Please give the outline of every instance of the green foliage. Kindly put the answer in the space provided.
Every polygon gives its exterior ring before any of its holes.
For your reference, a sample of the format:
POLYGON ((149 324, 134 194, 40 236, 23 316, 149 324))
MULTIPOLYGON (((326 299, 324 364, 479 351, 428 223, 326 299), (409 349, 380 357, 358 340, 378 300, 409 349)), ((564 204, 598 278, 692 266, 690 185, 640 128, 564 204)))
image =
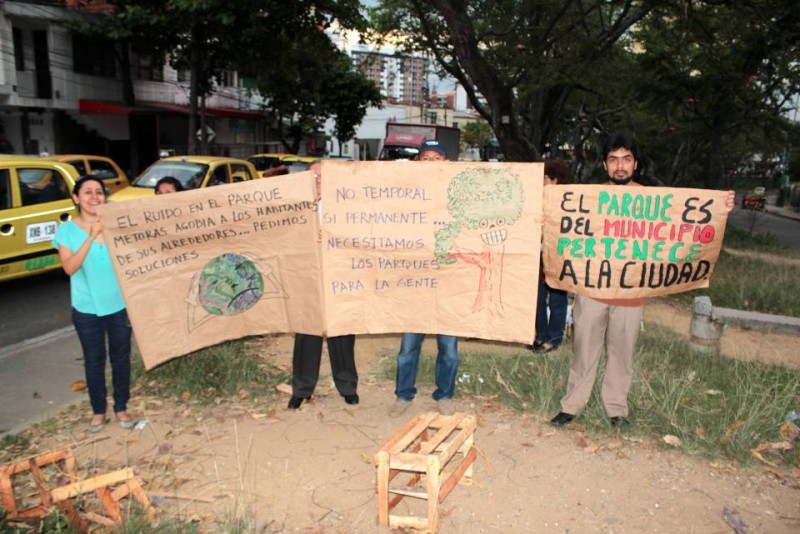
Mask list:
MULTIPOLYGON (((144 390, 153 395, 182 398, 187 392, 193 399, 213 400, 219 397, 236 395, 244 390, 253 395, 272 395, 277 384, 286 382, 290 376, 276 368, 250 344, 251 338, 244 338, 215 345, 167 362, 145 374, 141 366, 134 366, 134 381, 143 386, 144 390)), ((138 358, 133 360, 139 362, 138 358)))
POLYGON ((465 124, 461 129, 461 138, 464 145, 471 147, 482 147, 485 142, 493 138, 494 134, 489 124, 483 120, 477 120, 465 124))
POLYGON ((454 177, 448 187, 448 210, 461 226, 474 230, 479 228, 502 227, 513 225, 521 215, 525 200, 524 191, 519 177, 501 169, 475 169, 466 169, 454 177))
POLYGON ((729 224, 726 228, 724 239, 724 246, 735 249, 758 251, 780 256, 800 258, 800 252, 785 246, 781 242, 777 237, 771 234, 753 234, 729 224))

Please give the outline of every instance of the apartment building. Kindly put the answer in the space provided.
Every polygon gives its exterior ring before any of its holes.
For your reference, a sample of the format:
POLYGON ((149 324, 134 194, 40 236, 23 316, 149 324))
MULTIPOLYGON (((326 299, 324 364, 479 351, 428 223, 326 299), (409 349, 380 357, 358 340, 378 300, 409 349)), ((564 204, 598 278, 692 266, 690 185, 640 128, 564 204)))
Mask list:
MULTIPOLYGON (((162 150, 185 155, 188 151, 189 80, 187 74, 173 69, 162 59, 131 54, 131 67, 135 105, 125 104, 122 72, 113 43, 94 42, 69 30, 66 22, 84 17, 101 16, 111 9, 105 1, 80 0, 0 1, 0 152, 23 154, 90 153, 108 155, 134 174, 156 159, 162 150)), ((229 72, 217 79, 213 93, 206 98, 207 133, 212 139, 208 146, 208 153, 240 157, 277 148, 278 142, 267 142, 268 123, 259 108, 260 102, 247 91, 237 73, 229 72)))

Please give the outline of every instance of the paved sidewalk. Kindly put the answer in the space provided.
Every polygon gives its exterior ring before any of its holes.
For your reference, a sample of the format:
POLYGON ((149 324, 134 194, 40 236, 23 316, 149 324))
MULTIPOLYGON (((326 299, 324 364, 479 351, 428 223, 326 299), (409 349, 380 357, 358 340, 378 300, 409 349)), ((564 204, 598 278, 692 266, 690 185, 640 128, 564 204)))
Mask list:
POLYGON ((79 402, 88 399, 86 391, 72 392, 70 387, 73 382, 84 379, 82 353, 79 341, 72 327, 67 327, 42 336, 0 349, 0 433, 17 433, 34 424, 54 416, 70 403, 79 402))
POLYGON ((800 213, 795 207, 787 206, 782 207, 778 207, 774 205, 767 204, 765 207, 765 211, 771 214, 786 218, 800 220, 800 213))

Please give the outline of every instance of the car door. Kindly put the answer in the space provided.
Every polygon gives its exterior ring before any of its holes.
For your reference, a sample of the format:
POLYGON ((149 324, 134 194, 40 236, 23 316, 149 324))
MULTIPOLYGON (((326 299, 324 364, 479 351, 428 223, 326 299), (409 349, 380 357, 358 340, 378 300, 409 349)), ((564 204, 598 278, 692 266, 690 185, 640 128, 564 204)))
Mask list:
POLYGON ((209 172, 205 187, 210 187, 220 185, 229 184, 231 180, 228 165, 226 162, 218 162, 213 164, 209 172))
POLYGON ((56 252, 52 247, 51 241, 58 224, 70 219, 76 211, 71 198, 71 191, 75 177, 66 174, 62 167, 33 163, 22 163, 17 165, 0 165, 0 280, 6 280, 57 268, 59 264, 56 252))
POLYGON ((231 175, 233 179, 233 183, 236 183, 248 180, 250 180, 253 174, 246 164, 242 163, 231 163, 231 175))

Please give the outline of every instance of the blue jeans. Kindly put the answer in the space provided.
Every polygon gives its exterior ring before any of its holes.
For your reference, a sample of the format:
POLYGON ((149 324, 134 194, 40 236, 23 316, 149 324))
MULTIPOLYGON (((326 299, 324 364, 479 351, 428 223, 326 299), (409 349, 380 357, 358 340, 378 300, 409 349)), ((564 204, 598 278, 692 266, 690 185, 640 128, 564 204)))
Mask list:
POLYGON ((131 342, 131 326, 125 309, 110 315, 104 316, 83 313, 73 308, 72 319, 83 350, 85 374, 92 410, 95 415, 106 414, 107 408, 105 374, 106 350, 106 334, 108 338, 108 350, 112 373, 114 408, 115 413, 126 411, 130 393, 130 384, 131 366, 130 362, 131 342))
MULTIPOLYGON (((400 352, 397 357, 396 389, 395 393, 398 399, 405 401, 412 401, 417 393, 415 385, 418 370, 421 348, 425 335, 421 334, 406 333, 402 335, 400 352)), ((453 398, 459 361, 457 346, 457 337, 446 335, 437 335, 438 354, 436 362, 435 377, 437 388, 432 395, 435 400, 448 399, 453 398)))
POLYGON ((562 344, 567 311, 568 299, 567 292, 551 288, 541 280, 539 284, 536 317, 536 341, 543 343, 548 343, 556 347, 562 344), (548 317, 548 306, 550 312, 548 317))

